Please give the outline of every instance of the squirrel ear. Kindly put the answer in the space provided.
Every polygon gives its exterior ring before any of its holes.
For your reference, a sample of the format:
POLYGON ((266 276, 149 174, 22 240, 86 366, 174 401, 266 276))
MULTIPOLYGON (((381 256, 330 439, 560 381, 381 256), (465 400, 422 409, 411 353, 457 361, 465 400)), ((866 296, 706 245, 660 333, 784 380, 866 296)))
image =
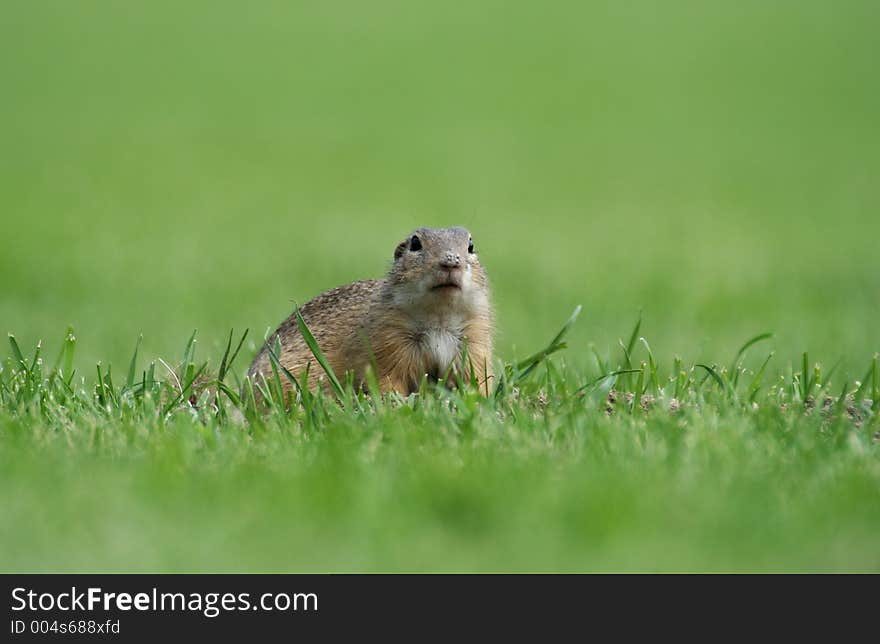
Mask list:
POLYGON ((394 252, 394 259, 396 260, 400 258, 403 254, 407 247, 408 241, 409 240, 405 240, 398 244, 394 252))

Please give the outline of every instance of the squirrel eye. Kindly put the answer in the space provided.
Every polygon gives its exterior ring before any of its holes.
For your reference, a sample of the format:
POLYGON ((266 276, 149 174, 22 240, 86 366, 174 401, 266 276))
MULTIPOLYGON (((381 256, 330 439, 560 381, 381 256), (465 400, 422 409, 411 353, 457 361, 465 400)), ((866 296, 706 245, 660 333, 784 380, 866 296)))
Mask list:
POLYGON ((472 239, 470 239, 469 242, 468 249, 468 253, 474 254, 474 244, 472 239))
POLYGON ((420 239, 417 235, 413 235, 410 240, 410 251, 420 251, 422 248, 422 244, 420 239))

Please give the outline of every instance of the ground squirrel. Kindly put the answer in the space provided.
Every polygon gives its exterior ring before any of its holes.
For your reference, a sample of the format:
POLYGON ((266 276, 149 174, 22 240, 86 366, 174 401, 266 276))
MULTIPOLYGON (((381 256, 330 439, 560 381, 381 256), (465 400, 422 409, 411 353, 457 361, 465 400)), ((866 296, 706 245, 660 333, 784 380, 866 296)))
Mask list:
MULTIPOLYGON (((381 390, 409 394, 418 390, 424 376, 435 383, 442 378, 450 387, 455 381, 453 373, 461 373, 467 382, 471 379, 471 369, 484 395, 490 388, 492 376, 492 317, 487 276, 478 259, 469 230, 459 227, 441 229, 419 228, 396 246, 390 271, 385 278, 359 281, 327 291, 303 305, 300 312, 334 371, 341 379, 344 373, 353 372, 356 386, 363 387, 367 366, 373 364, 381 390), (468 360, 462 365, 462 350, 466 342, 468 360)), ((324 374, 300 333, 294 312, 267 340, 268 346, 274 348, 276 336, 281 345, 279 362, 299 379, 309 362, 309 387, 314 389, 324 374)), ((251 376, 270 378, 273 370, 265 343, 248 371, 251 376)), ((284 387, 293 386, 282 377, 284 387)))

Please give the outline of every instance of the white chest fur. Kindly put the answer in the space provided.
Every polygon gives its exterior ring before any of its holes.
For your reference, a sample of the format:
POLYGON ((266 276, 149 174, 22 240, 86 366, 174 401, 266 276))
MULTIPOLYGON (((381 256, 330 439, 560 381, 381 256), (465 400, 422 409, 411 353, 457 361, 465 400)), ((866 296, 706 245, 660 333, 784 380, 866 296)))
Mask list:
POLYGON ((429 370, 437 369, 437 376, 443 377, 459 353, 460 347, 460 335, 447 328, 432 328, 426 330, 423 336, 422 347, 426 364, 429 370))

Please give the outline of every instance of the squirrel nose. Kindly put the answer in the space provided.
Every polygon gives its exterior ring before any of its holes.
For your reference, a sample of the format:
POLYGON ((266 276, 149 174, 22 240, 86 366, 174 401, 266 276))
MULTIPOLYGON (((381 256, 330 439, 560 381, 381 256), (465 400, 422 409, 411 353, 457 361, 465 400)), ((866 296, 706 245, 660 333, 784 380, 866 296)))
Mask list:
POLYGON ((455 268, 459 267, 461 263, 461 259, 460 255, 451 251, 447 251, 443 256, 440 261, 440 265, 445 268, 455 268))

